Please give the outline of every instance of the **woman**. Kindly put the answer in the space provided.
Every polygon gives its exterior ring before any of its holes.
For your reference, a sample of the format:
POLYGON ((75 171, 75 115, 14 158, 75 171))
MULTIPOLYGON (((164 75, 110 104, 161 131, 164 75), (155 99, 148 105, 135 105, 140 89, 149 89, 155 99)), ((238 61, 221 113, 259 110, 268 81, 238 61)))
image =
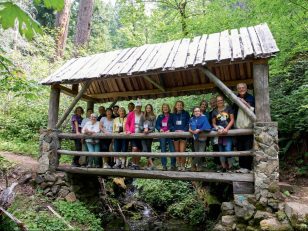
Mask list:
MULTIPOLYGON (((106 109, 106 117, 102 117, 100 121, 100 130, 104 133, 112 133, 113 131, 113 121, 112 114, 113 116, 113 111, 111 108, 107 108, 109 109, 106 109)), ((102 145, 101 150, 104 152, 108 152, 109 150, 110 145, 112 141, 112 139, 103 139, 102 141, 102 145)), ((111 168, 110 163, 111 165, 111 158, 109 157, 104 157, 104 163, 103 168, 107 169, 111 168)))
MULTIPOLYGON (((194 116, 190 119, 189 126, 189 132, 193 134, 194 143, 194 151, 197 152, 204 152, 206 148, 206 138, 201 137, 200 138, 199 133, 203 131, 210 131, 211 127, 206 116, 202 115, 201 108, 199 107, 195 107, 193 111, 194 116)), ((202 167, 202 158, 200 157, 193 157, 192 162, 192 171, 196 171, 194 170, 200 171, 202 167)))
POLYGON ((207 111, 208 106, 208 102, 206 100, 202 100, 200 103, 200 106, 201 114, 207 117, 208 119, 209 117, 209 113, 207 111))
MULTIPOLYGON (((82 130, 82 133, 89 135, 92 135, 100 132, 100 124, 97 120, 97 118, 96 114, 91 114, 90 117, 90 121, 86 122, 82 130)), ((99 152, 100 150, 100 144, 98 139, 95 139, 87 138, 85 141, 89 152, 99 152)), ((90 157, 92 156, 88 157, 87 167, 89 168, 94 167, 99 168, 99 158, 97 157, 90 157)))
MULTIPOLYGON (((163 133, 165 132, 169 132, 170 130, 169 124, 169 120, 172 114, 170 113, 171 111, 170 107, 168 104, 164 103, 162 106, 162 114, 157 117, 156 124, 156 128, 159 132, 163 133)), ((166 152, 167 148, 167 144, 170 152, 174 152, 174 146, 172 140, 169 138, 162 138, 158 141, 160 141, 160 144, 161 152, 166 152)), ((162 156, 161 161, 163 168, 163 170, 166 171, 167 169, 167 158, 162 156)), ((175 157, 171 157, 171 170, 174 171, 176 170, 176 159, 175 157)))
MULTIPOLYGON (((141 111, 142 105, 140 101, 138 101, 135 103, 135 107, 134 111, 130 112, 127 117, 127 120, 125 125, 126 133, 128 134, 139 133, 140 131, 139 125, 141 116, 142 116, 143 112, 141 111)), ((133 139, 131 140, 132 152, 139 152, 143 149, 142 148, 141 140, 137 139, 133 139)), ((132 164, 131 169, 134 170, 138 170, 140 169, 139 165, 140 159, 140 157, 132 157, 132 164)))
MULTIPOLYGON (((153 107, 151 104, 147 104, 145 107, 145 113, 141 116, 139 125, 140 129, 140 132, 143 132, 144 134, 148 134, 155 131, 156 117, 153 111, 153 107)), ((140 142, 142 142, 142 151, 145 152, 151 152, 151 148, 153 140, 154 139, 144 139, 140 142)), ((147 170, 153 170, 154 168, 153 159, 152 157, 148 157, 147 160, 147 170)))
MULTIPOLYGON (((187 132, 189 129, 189 123, 190 117, 188 112, 184 110, 184 102, 182 101, 177 101, 175 104, 174 108, 174 112, 171 117, 170 122, 170 131, 173 132, 187 132)), ((177 139, 173 139, 174 143, 175 152, 185 152, 187 143, 187 140, 182 138, 175 138, 177 139)), ((179 171, 183 171, 185 170, 186 158, 184 157, 178 157, 177 160, 178 165, 178 169, 179 171)))
MULTIPOLYGON (((234 123, 234 116, 233 109, 229 106, 225 106, 224 99, 221 95, 216 97, 217 106, 215 110, 213 111, 212 116, 212 121, 213 127, 217 130, 219 134, 225 135, 229 133, 228 132, 232 127, 234 123)), ((219 136, 218 143, 219 151, 222 152, 227 152, 232 150, 232 137, 224 136, 220 137, 219 136)), ((231 157, 227 158, 227 164, 226 161, 226 157, 220 157, 220 161, 224 172, 229 169, 232 168, 233 164, 233 157, 231 157)))
MULTIPOLYGON (((83 119, 82 116, 84 113, 84 111, 82 107, 78 106, 79 107, 76 107, 74 111, 74 115, 72 116, 71 121, 72 132, 78 134, 82 133, 81 132, 81 124, 83 119)), ((76 139, 74 140, 75 144, 75 151, 82 151, 82 146, 81 139, 76 139)), ((73 159, 72 166, 75 167, 80 167, 79 161, 80 157, 81 156, 74 156, 73 159)))
MULTIPOLYGON (((113 133, 123 133, 127 130, 125 130, 126 118, 126 111, 124 107, 120 107, 118 111, 119 117, 115 118, 113 122, 113 133)), ((126 139, 114 139, 114 151, 117 152, 126 152, 128 147, 126 139)), ((115 157, 115 164, 113 168, 122 168, 122 170, 125 166, 125 160, 127 160, 123 157, 119 158, 120 157, 115 157)))

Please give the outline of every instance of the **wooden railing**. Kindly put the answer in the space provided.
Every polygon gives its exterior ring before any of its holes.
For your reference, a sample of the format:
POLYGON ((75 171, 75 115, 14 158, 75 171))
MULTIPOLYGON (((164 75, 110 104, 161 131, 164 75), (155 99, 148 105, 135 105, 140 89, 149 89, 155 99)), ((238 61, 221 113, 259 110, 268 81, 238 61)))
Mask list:
MULTIPOLYGON (((158 179, 173 179, 210 181, 227 182, 254 182, 253 173, 228 173, 206 172, 189 172, 167 171, 161 171, 157 170, 153 171, 140 170, 118 169, 86 168, 80 168, 65 166, 59 166, 58 170, 74 173, 99 175, 108 176, 115 176, 158 179)), ((62 150, 57 150, 58 155, 83 156, 108 157, 179 157, 177 156, 186 157, 218 157, 253 156, 253 150, 243 151, 219 152, 94 152, 74 151, 62 150)), ((85 139, 89 138, 96 139, 145 139, 150 138, 154 139, 167 138, 192 138, 192 134, 188 132, 169 132, 167 133, 152 133, 148 134, 138 133, 132 134, 102 133, 91 135, 67 133, 59 133, 58 135, 59 139, 85 139)), ((231 129, 227 135, 221 135, 214 131, 201 133, 198 135, 202 138, 207 137, 230 136, 234 136, 253 135, 253 129, 231 129)))

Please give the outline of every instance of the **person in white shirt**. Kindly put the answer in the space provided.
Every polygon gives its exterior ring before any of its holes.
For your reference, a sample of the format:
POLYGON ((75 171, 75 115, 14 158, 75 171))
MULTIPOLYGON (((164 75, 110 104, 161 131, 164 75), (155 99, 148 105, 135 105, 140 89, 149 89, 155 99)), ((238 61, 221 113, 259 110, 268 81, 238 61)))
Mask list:
MULTIPOLYGON (((100 130, 104 133, 112 133, 113 131, 113 117, 112 119, 113 112, 111 108, 107 108, 109 109, 106 109, 106 117, 102 117, 100 121, 100 130)), ((102 142, 101 150, 104 152, 109 152, 110 146, 111 142, 112 144, 112 139, 103 139, 102 142)), ((111 168, 111 162, 112 162, 110 157, 104 157, 104 163, 103 168, 107 169, 111 168)))
MULTIPOLYGON (((90 121, 86 122, 82 129, 82 132, 83 134, 92 135, 100 132, 99 121, 98 123, 96 114, 91 114, 90 119, 90 121)), ((99 141, 98 139, 86 138, 85 141, 89 152, 99 152, 100 150, 100 146, 99 141)), ((99 162, 98 157, 91 157, 91 155, 88 159, 88 162, 87 166, 88 168, 95 167, 99 167, 99 162)))

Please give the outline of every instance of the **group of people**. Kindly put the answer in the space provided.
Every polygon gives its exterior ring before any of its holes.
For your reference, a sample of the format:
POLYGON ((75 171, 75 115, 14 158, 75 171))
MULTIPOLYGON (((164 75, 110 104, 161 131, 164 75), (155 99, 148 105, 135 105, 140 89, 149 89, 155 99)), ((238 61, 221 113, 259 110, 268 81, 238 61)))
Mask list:
MULTIPOLYGON (((223 96, 219 95, 210 100, 210 110, 207 111, 208 103, 204 100, 201 101, 200 105, 193 108, 192 115, 185 109, 184 102, 179 100, 175 104, 172 111, 167 103, 162 104, 161 109, 161 114, 156 116, 151 104, 145 105, 143 112, 141 101, 132 102, 128 104, 128 114, 124 107, 115 106, 111 108, 106 109, 102 106, 99 107, 99 116, 93 113, 93 109, 88 109, 86 113, 86 118, 81 117, 85 111, 80 107, 76 108, 71 120, 72 132, 91 135, 97 133, 123 133, 130 134, 139 133, 148 134, 154 132, 190 132, 192 135, 192 149, 196 152, 203 152, 211 146, 213 151, 228 152, 234 150, 242 151, 252 149, 253 136, 242 136, 235 138, 227 135, 230 129, 237 128, 248 128, 252 125, 246 115, 239 109, 237 105, 226 105, 223 96), (206 132, 215 131, 224 136, 207 139, 206 132), (205 135, 199 135, 203 132, 205 135)), ((75 147, 76 151, 86 150, 90 152, 107 152, 111 150, 115 152, 127 152, 129 147, 134 152, 151 152, 153 139, 100 139, 88 138, 84 140, 75 139, 75 147)), ((121 168, 126 168, 126 158, 114 157, 104 157, 103 159, 89 155, 84 167, 121 168)), ((183 138, 159 138, 161 152, 185 152, 189 139, 183 138)), ((250 110, 254 111, 254 98, 251 94, 247 93, 247 86, 244 82, 237 85, 238 96, 241 100, 250 110)), ((215 158, 215 163, 220 167, 221 171, 226 171, 232 169, 234 165, 234 157, 225 157, 215 158)), ((187 164, 187 157, 171 157, 171 163, 170 170, 175 170, 184 171, 187 164)), ((201 171, 205 159, 201 157, 192 157, 191 166, 192 171, 201 171)), ((251 169, 252 161, 252 157, 239 157, 239 167, 247 169, 251 169)), ((141 156, 135 156, 131 158, 130 169, 139 170, 141 156)), ((152 170, 155 168, 153 158, 148 156, 146 170, 152 170)), ((167 170, 167 158, 162 156, 161 161, 163 170, 167 170)), ((79 156, 74 156, 72 165, 79 167, 79 156)))

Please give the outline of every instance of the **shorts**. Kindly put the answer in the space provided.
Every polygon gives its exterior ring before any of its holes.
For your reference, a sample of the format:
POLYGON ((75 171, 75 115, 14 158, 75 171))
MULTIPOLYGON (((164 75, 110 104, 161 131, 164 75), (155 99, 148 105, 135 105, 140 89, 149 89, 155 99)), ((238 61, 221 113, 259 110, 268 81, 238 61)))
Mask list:
POLYGON ((172 141, 187 141, 187 138, 173 138, 172 141))
POLYGON ((139 148, 137 149, 142 150, 142 144, 140 139, 131 139, 130 142, 131 142, 131 146, 134 147, 139 148))

